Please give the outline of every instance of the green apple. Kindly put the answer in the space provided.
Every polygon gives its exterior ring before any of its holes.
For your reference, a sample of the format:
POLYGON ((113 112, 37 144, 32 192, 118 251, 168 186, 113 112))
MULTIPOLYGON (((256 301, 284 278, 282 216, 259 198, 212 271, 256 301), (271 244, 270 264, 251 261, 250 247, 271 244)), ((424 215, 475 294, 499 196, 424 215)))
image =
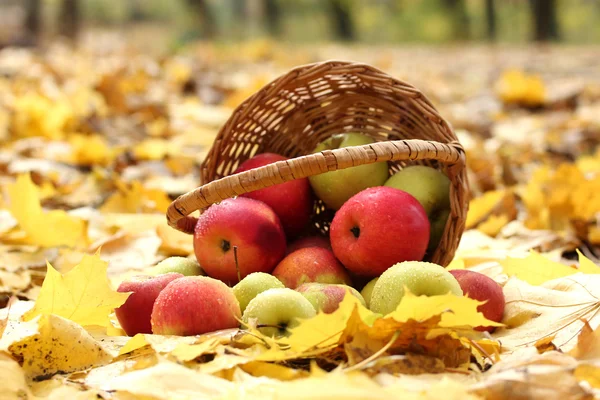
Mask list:
MULTIPOLYGON (((324 202, 326 206, 334 210, 339 209, 349 198, 367 188, 377 186, 383 185, 389 176, 388 165, 386 161, 377 163, 347 168, 342 170, 332 171, 309 177, 310 183, 316 195, 324 202)), ((313 153, 347 147, 369 144, 376 142, 370 137, 360 133, 346 133, 342 134, 337 134, 322 142, 314 149, 313 153)))
POLYGON ((172 272, 179 273, 185 276, 191 276, 206 275, 197 261, 189 258, 181 257, 168 257, 157 264, 150 271, 152 275, 159 275, 172 272))
POLYGON ((349 293, 358 299, 362 305, 366 307, 366 303, 360 293, 355 289, 347 285, 339 284, 326 284, 313 282, 301 284, 296 290, 309 300, 309 301, 317 311, 321 311, 328 314, 333 312, 338 309, 339 305, 343 300, 345 296, 349 293))
POLYGON ((430 238, 427 251, 432 253, 436 249, 443 234, 450 211, 450 179, 442 172, 432 167, 420 165, 413 165, 402 169, 393 175, 385 182, 385 186, 391 187, 405 191, 415 197, 421 204, 425 210, 431 225, 430 234, 430 238))
POLYGON ((462 296, 463 292, 459 283, 453 275, 443 267, 433 263, 414 261, 408 261, 395 264, 387 270, 380 276, 373 289, 370 304, 370 309, 375 312, 386 315, 394 311, 400 303, 405 293, 405 286, 412 294, 429 296, 442 295, 450 293, 458 296, 462 296))
POLYGON ((379 278, 374 278, 366 284, 360 292, 362 296, 365 301, 367 308, 370 308, 372 293, 374 287, 379 278))
POLYGON ((278 288, 285 288, 284 284, 274 276, 263 272, 255 272, 248 275, 233 287, 233 292, 239 302, 242 313, 244 312, 247 306, 253 298, 254 298, 259 294, 269 289, 278 288))
POLYGON ((314 317, 316 313, 315 309, 309 301, 301 294, 289 288, 276 288, 274 289, 269 289, 257 295, 247 306, 243 314, 242 319, 245 324, 254 321, 260 332, 269 337, 284 336, 288 334, 288 330, 298 325, 299 323, 298 319, 306 319, 314 317))

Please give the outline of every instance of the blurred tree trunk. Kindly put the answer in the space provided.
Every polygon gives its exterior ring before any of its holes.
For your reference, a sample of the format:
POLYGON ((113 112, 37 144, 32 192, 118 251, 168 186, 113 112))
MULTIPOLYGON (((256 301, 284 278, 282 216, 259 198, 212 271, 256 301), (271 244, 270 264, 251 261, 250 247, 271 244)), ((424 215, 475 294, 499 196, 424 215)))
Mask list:
POLYGON ((27 33, 27 35, 31 37, 31 39, 37 41, 41 33, 41 0, 26 0, 26 15, 25 26, 27 33))
POLYGON ((470 38, 470 31, 469 27, 470 23, 468 14, 466 4, 464 0, 444 0, 444 4, 450 13, 453 35, 454 38, 460 40, 466 40, 470 38))
POLYGON ((356 34, 348 3, 343 0, 328 0, 328 5, 330 21, 334 29, 334 33, 337 39, 348 41, 352 41, 356 39, 356 34))
POLYGON ((274 36, 278 36, 282 33, 281 20, 282 12, 281 7, 277 0, 265 0, 265 10, 266 22, 267 28, 270 34, 274 36))
POLYGON ((216 37, 216 25, 214 17, 210 8, 205 0, 187 0, 188 5, 192 8, 195 14, 196 14, 201 25, 200 29, 203 37, 209 39, 216 37))
POLYGON ((556 10, 556 0, 529 0, 534 29, 533 36, 534 41, 543 41, 560 40, 559 27, 556 10))
POLYGON ((487 33, 488 40, 492 41, 496 40, 497 33, 496 24, 496 19, 495 0, 485 0, 486 19, 487 33))
POLYGON ((79 4, 78 0, 63 0, 60 12, 59 19, 59 34, 71 39, 76 39, 79 31, 80 25, 80 21, 79 4))
POLYGON ((129 16, 130 20, 134 21, 143 21, 145 18, 145 14, 140 0, 129 0, 129 16))

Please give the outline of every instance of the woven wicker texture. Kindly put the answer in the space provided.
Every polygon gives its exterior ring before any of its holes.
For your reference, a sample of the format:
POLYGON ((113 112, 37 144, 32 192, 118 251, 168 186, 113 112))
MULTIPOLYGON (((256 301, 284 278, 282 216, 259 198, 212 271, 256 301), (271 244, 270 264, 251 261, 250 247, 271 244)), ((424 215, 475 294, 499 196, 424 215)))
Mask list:
MULTIPOLYGON (((431 103, 420 91, 408 84, 400 81, 369 65, 336 61, 330 61, 295 68, 267 85, 238 106, 221 130, 202 165, 203 186, 181 196, 172 203, 167 212, 169 225, 186 233, 192 233, 197 219, 188 215, 224 199, 284 182, 333 170, 388 160, 391 174, 407 165, 420 164, 432 166, 443 171, 451 180, 451 212, 439 248, 427 259, 445 266, 452 260, 464 228, 468 203, 468 186, 463 149, 449 125, 437 112, 431 103), (378 143, 310 154, 318 143, 335 134, 343 132, 361 132, 374 138, 378 143), (257 153, 276 152, 292 159, 229 176, 241 163, 257 153)), ((321 232, 326 233, 333 214, 316 200, 312 225, 321 232)))

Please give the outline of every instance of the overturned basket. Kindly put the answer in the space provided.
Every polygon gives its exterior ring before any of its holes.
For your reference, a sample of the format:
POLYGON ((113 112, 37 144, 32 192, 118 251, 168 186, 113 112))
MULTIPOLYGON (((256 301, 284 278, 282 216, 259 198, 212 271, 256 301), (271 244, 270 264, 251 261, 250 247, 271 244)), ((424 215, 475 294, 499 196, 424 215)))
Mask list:
MULTIPOLYGON (((400 81, 369 65, 336 61, 329 61, 295 68, 270 83, 238 106, 220 131, 202 166, 203 185, 173 201, 167 212, 169 225, 183 232, 192 234, 197 219, 189 216, 192 212, 203 209, 222 200, 273 185, 333 170, 377 162, 388 161, 391 174, 412 163, 432 166, 443 171, 451 180, 451 212, 442 238, 436 251, 427 257, 430 261, 446 266, 452 259, 464 229, 468 203, 467 198, 468 187, 464 151, 449 125, 437 112, 431 103, 420 91, 408 84, 400 81), (374 138, 378 143, 326 151, 310 154, 317 144, 334 134, 348 131, 364 133, 374 138), (274 152, 292 158, 230 176, 240 163, 256 154, 265 152, 274 152)), ((313 216, 314 227, 325 234, 333 214, 324 208, 320 201, 316 200, 313 216)))

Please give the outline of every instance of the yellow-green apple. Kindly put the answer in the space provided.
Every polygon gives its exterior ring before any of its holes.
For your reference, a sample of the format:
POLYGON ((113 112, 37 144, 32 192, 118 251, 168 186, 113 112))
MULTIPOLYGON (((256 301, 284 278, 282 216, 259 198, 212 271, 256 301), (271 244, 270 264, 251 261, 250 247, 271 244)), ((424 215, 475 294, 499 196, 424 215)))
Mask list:
POLYGON ((291 253, 299 249, 309 247, 321 247, 326 249, 331 250, 331 245, 329 239, 325 237, 321 236, 307 236, 309 237, 304 237, 296 240, 290 243, 287 248, 287 254, 291 253))
MULTIPOLYGON (((388 166, 387 162, 379 162, 371 164, 364 165, 323 173, 318 175, 310 176, 309 181, 317 197, 323 201, 327 207, 334 210, 338 210, 348 199, 366 188, 383 185, 389 176, 388 166)), ((370 137, 361 133, 344 133, 334 135, 317 145, 313 153, 347 147, 356 146, 374 143, 375 141, 370 137)))
POLYGON ((380 186, 366 189, 350 198, 336 213, 330 227, 330 238, 334 254, 347 269, 358 275, 375 278, 396 263, 411 260, 422 260, 429 240, 430 224, 423 207, 413 196, 405 192, 391 187, 380 186))
POLYGON ((299 319, 307 319, 315 316, 316 312, 311 303, 301 294, 289 288, 277 288, 270 289, 259 294, 248 304, 242 318, 243 322, 248 325, 255 325, 261 333, 269 337, 284 336, 289 333, 289 329, 293 328, 299 324, 299 319))
POLYGON ((233 287, 233 292, 239 302, 241 311, 243 313, 250 301, 260 293, 273 288, 285 288, 282 282, 272 275, 261 272, 256 272, 248 275, 233 287))
POLYGON ((405 288, 415 295, 421 295, 430 296, 452 294, 458 296, 462 296, 463 292, 457 280, 444 267, 432 263, 411 261, 413 262, 401 262, 391 267, 380 276, 373 289, 370 304, 370 309, 375 312, 385 315, 394 311, 400 303, 405 294, 405 288))
POLYGON ((271 272, 286 253, 286 238, 279 219, 273 210, 263 202, 245 197, 238 197, 233 199, 227 199, 217 204, 210 206, 199 218, 195 228, 193 244, 196 258, 206 273, 210 276, 230 284, 236 283, 252 272, 271 272), (237 246, 237 257, 238 265, 236 266, 235 248, 237 246), (240 275, 238 280, 238 266, 240 275))
POLYGON ((172 256, 174 257, 169 257, 161 261, 151 269, 151 275, 158 275, 173 272, 179 273, 185 276, 191 276, 204 275, 204 272, 197 261, 186 257, 172 256))
POLYGON ((288 288, 295 289, 302 284, 308 282, 315 282, 337 284, 351 284, 350 279, 345 269, 330 250, 319 247, 307 247, 293 252, 286 256, 276 267, 272 273, 277 278, 288 288))
POLYGON ((151 322, 151 316, 153 305, 160 292, 170 283, 175 280, 184 276, 179 273, 169 273, 157 276, 135 276, 122 282, 117 289, 118 292, 132 292, 124 304, 114 310, 119 323, 128 336, 132 336, 139 333, 152 333, 151 322))
POLYGON ((362 305, 366 307, 365 301, 359 292, 355 289, 349 286, 340 284, 325 284, 312 282, 300 285, 296 290, 309 300, 317 312, 321 311, 327 314, 331 313, 338 309, 339 305, 348 293, 358 299, 362 305))
MULTIPOLYGON (((505 299, 502 288, 496 281, 489 277, 476 271, 464 270, 452 270, 448 271, 453 275, 460 285, 465 296, 480 301, 486 301, 485 303, 477 307, 477 310, 483 314, 486 319, 496 322, 501 322, 504 314, 505 304, 505 299)), ((487 331, 492 332, 496 327, 476 327, 475 329, 481 331, 487 331)))
POLYGON ((367 307, 370 308, 372 293, 374 287, 379 278, 374 278, 366 284, 360 292, 362 296, 365 301, 367 307))
POLYGON ((427 214, 431 224, 430 237, 428 248, 428 252, 434 252, 437 247, 442 236, 450 213, 450 180, 444 173, 437 169, 428 166, 420 165, 413 165, 405 168, 399 171, 392 176, 385 182, 385 186, 393 187, 404 191, 414 196, 421 204, 424 208, 427 214))
POLYGON ((191 336, 220 330, 238 327, 241 313, 238 301, 233 293, 232 289, 219 280, 203 276, 193 276, 176 279, 166 286, 156 299, 153 308, 151 317, 152 333, 163 335, 191 336))
MULTIPOLYGON (((310 185, 307 178, 302 178, 283 183, 258 190, 241 195, 242 196, 262 201, 272 208, 279 218, 286 234, 289 238, 294 237, 301 233, 308 225, 313 206, 313 197, 310 185)), ((261 153, 247 160, 240 165, 234 173, 238 173, 270 164, 279 161, 288 160, 288 158, 276 153, 261 153)))

